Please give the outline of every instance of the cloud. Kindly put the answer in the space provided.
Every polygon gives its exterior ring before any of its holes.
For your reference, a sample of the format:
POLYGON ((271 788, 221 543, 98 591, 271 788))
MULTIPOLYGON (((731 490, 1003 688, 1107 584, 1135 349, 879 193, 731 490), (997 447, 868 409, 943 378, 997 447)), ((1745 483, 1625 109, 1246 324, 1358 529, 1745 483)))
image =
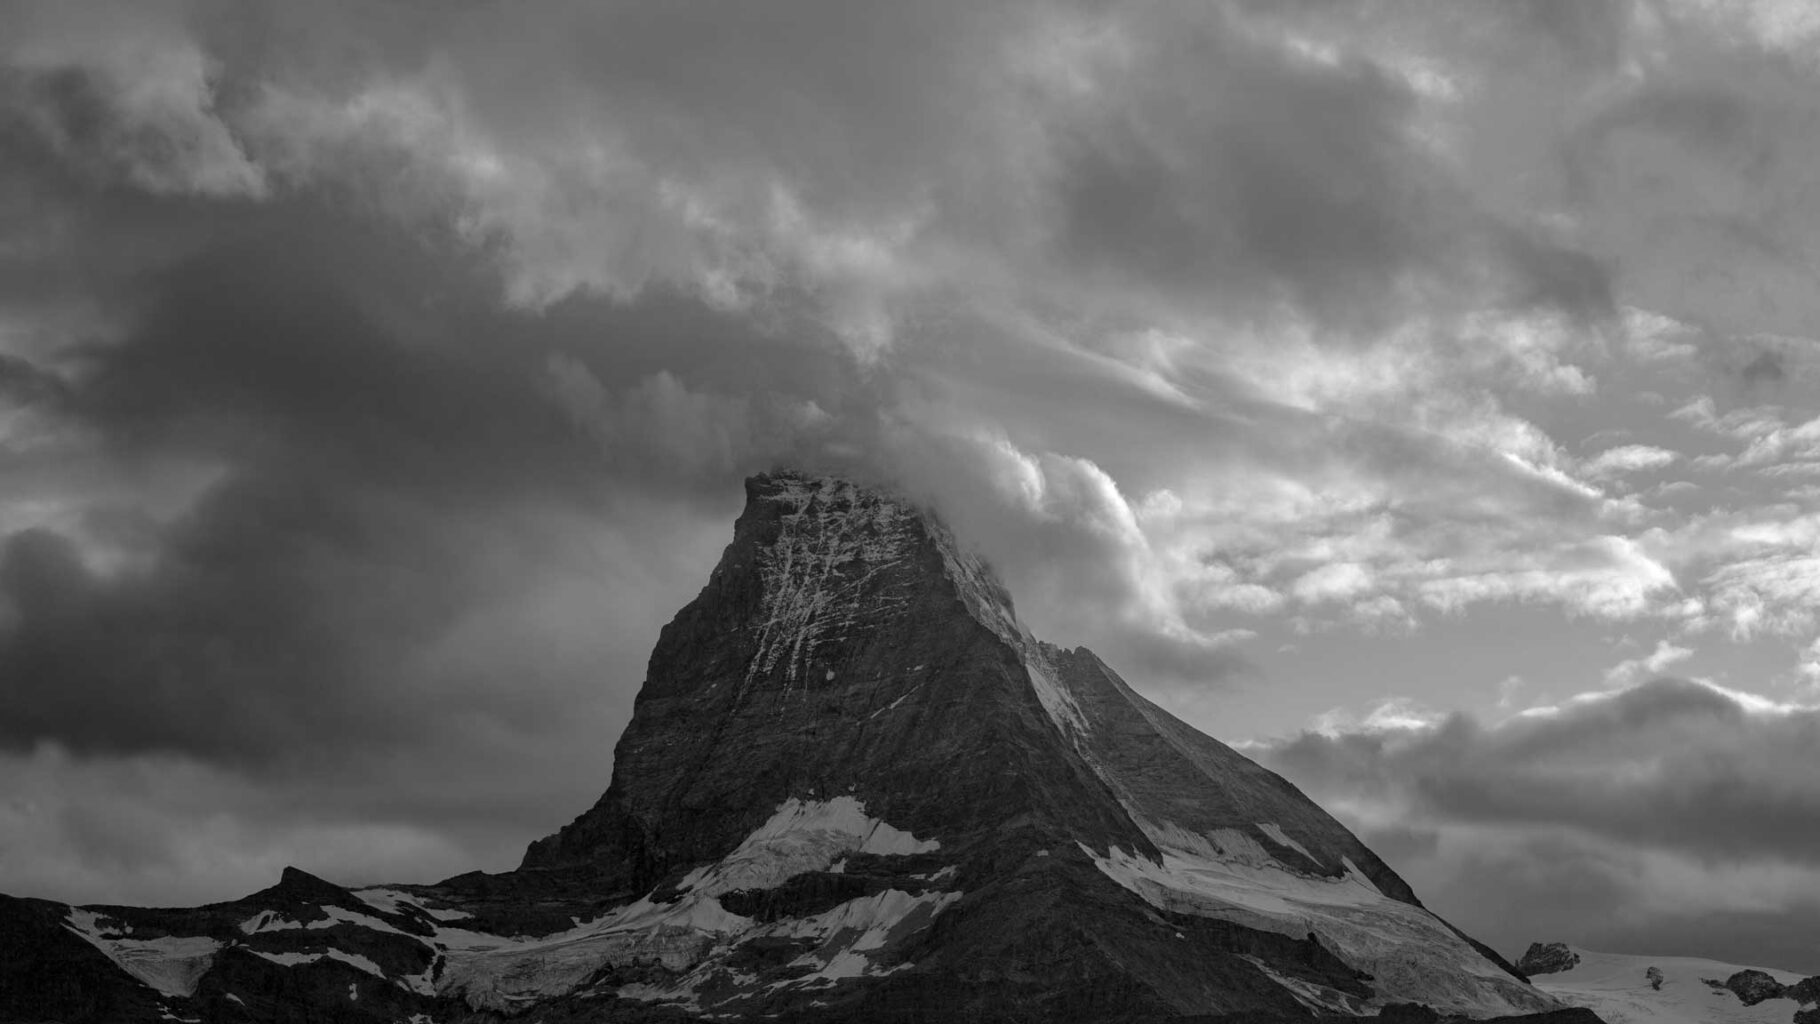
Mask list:
POLYGON ((1606 672, 1605 678, 1608 685, 1624 685, 1633 683, 1642 678, 1660 676, 1671 667, 1690 658, 1694 653, 1693 649, 1676 645, 1665 639, 1659 641, 1654 651, 1643 657, 1622 661, 1606 672))
MULTIPOLYGON (((784 461, 889 481, 929 501, 1002 570, 1039 634, 1096 648, 1141 685, 1189 701, 1211 688, 1333 706, 1258 654, 1296 638, 1448 640, 1468 617, 1539 609, 1568 627, 1644 620, 1805 645, 1801 497, 1784 491, 1803 455, 1801 338, 1812 315, 1802 246, 1806 72, 1740 56, 1784 38, 1753 15, 1716 40, 1705 8, 1543 3, 1470 6, 1439 20, 1426 5, 937 3, 806 0, 776 8, 551 2, 542 5, 8 4, 0 61, 0 479, 0 697, 27 710, 0 723, 5 755, 91 794, 108 770, 203 771, 289 799, 318 771, 480 781, 475 761, 513 765, 473 829, 426 785, 385 814, 353 813, 353 790, 320 793, 322 828, 445 838, 485 859, 594 798, 657 626, 695 590, 723 542, 744 474, 784 461)), ((310 841, 241 809, 248 851, 310 841)))
POLYGON ((1783 963, 1791 943, 1702 933, 1702 915, 1781 914, 1789 930, 1814 906, 1811 885, 1820 874, 1811 824, 1820 801, 1814 741, 1820 733, 1820 712, 1806 705, 1769 701, 1699 683, 1659 678, 1612 692, 1587 694, 1488 724, 1471 717, 1377 713, 1359 724, 1329 721, 1320 729, 1247 750, 1338 813, 1374 845, 1381 834, 1415 888, 1467 930, 1512 950, 1532 941, 1560 940, 1628 949, 1726 953, 1747 962, 1783 963))
POLYGON ((1676 462, 1681 456, 1677 452, 1649 445, 1626 445, 1606 449, 1582 466, 1582 471, 1589 477, 1604 478, 1659 469, 1676 462))
POLYGON ((227 198, 261 198, 268 193, 265 171, 247 155, 217 109, 215 92, 223 66, 177 26, 161 23, 158 15, 122 5, 77 10, 62 4, 8 4, 9 42, 0 45, 0 132, 12 145, 23 145, 100 184, 122 181, 152 193, 227 198))
POLYGON ((181 758, 146 756, 117 760, 80 759, 50 744, 26 752, 1 754, 0 824, 5 830, 9 889, 42 897, 116 903, 158 891, 172 904, 204 903, 224 891, 246 893, 268 886, 285 865, 333 864, 347 883, 376 882, 432 871, 447 875, 470 869, 473 851, 452 836, 447 822, 404 823, 335 804, 321 793, 289 792, 280 811, 272 787, 181 758))

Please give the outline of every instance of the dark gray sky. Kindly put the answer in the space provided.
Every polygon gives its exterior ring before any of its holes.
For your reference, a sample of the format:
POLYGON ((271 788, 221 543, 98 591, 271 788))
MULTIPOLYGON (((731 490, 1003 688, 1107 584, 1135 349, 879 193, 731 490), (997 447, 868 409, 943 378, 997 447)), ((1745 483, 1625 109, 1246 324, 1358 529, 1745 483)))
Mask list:
POLYGON ((1820 710, 1820 363, 1820 15, 1805 1, 1141 2, 0 3, 0 584, 0 889, 82 901, 197 902, 262 888, 289 862, 350 883, 498 869, 597 797, 657 629, 696 591, 729 536, 744 474, 781 462, 862 472, 926 498, 1001 569, 1040 636, 1090 646, 1180 715, 1286 772, 1362 831, 1441 911, 1510 952, 1537 938, 1820 970, 1820 710))

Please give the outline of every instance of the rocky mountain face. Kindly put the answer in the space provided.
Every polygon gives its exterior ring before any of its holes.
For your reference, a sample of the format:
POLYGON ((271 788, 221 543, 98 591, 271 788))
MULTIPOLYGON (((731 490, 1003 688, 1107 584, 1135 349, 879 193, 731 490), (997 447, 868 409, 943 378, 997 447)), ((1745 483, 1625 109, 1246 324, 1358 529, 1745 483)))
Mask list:
POLYGON ((844 481, 778 474, 753 478, 732 541, 701 593, 662 631, 602 800, 568 826, 531 846, 516 872, 462 875, 435 885, 345 889, 297 871, 245 900, 188 910, 70 907, 27 899, 0 903, 0 1020, 412 1021, 585 1020, 1001 1021, 1302 1020, 1388 1014, 1596 1021, 1529 985, 1515 969, 1425 909, 1406 883, 1348 831, 1286 782, 1144 700, 1091 652, 1039 643, 1020 625, 1005 589, 933 519, 892 495, 844 481))

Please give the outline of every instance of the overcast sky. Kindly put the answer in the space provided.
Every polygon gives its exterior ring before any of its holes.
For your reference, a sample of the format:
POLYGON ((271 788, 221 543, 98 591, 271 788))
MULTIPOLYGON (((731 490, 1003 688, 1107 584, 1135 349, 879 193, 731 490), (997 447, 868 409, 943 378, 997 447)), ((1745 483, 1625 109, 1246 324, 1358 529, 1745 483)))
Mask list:
POLYGON ((698 589, 730 535, 745 474, 785 462, 879 477, 932 504, 1001 570, 1039 636, 1092 647, 1148 695, 1287 774, 1356 828, 1442 913, 1511 954, 1533 939, 1820 970, 1820 286, 1820 10, 1804 0, 1132 2, 825 0, 778 2, 0 3, 0 836, 0 890, 80 901, 199 902, 268 886, 287 862, 351 884, 498 869, 596 799, 659 627, 698 589))

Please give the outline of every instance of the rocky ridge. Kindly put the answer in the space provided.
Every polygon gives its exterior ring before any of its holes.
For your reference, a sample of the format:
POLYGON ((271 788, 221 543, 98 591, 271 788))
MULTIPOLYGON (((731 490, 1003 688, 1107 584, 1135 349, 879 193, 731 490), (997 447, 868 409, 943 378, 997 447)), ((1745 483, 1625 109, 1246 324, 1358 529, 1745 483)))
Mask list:
POLYGON ((1532 943, 1517 963, 1517 969, 1529 977, 1570 970, 1581 960, 1565 943, 1532 943))
POLYGON ((1425 909, 1405 882, 1344 828, 1283 780, 1147 702, 1088 650, 1055 648, 1028 635, 998 580, 933 518, 891 494, 845 481, 781 473, 753 478, 733 539, 701 593, 662 630, 602 800, 558 833, 532 844, 516 872, 462 875, 434 885, 345 889, 295 870, 251 898, 189 910, 71 907, 31 900, 0 901, 0 936, 42 944, 38 955, 0 958, 0 1020, 412 1021, 723 1020, 1281 1020, 1369 1016, 1399 1003, 1441 1016, 1574 1015, 1491 952, 1425 909))

